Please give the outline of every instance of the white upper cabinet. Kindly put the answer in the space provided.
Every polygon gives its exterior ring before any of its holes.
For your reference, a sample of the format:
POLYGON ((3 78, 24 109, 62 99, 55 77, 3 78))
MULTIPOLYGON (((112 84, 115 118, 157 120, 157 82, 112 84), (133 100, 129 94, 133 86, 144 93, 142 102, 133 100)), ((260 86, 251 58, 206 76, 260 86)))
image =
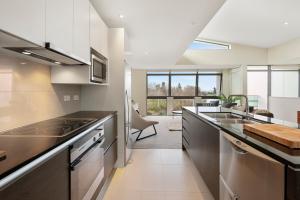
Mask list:
POLYGON ((50 42, 56 49, 60 51, 68 54, 72 54, 73 46, 73 19, 74 7, 73 0, 46 0, 46 42, 50 42))
POLYGON ((90 23, 89 19, 90 13, 90 5, 89 0, 74 0, 74 12, 73 43, 73 54, 78 55, 87 62, 90 62, 90 23))
POLYGON ((0 20, 0 29, 18 36, 39 45, 43 45, 45 38, 45 0, 0 0, 0 11, 1 15, 0 20))
POLYGON ((92 48, 93 48, 104 56, 107 57, 108 57, 108 28, 96 11, 92 4, 90 6, 90 44, 92 48))

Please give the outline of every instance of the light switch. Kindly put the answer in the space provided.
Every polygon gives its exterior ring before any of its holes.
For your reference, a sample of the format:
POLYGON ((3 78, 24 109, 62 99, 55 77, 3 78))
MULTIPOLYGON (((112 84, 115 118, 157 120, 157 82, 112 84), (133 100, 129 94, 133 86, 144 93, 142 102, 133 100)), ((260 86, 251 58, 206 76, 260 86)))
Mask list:
POLYGON ((70 101, 71 99, 70 95, 64 95, 64 101, 70 101))

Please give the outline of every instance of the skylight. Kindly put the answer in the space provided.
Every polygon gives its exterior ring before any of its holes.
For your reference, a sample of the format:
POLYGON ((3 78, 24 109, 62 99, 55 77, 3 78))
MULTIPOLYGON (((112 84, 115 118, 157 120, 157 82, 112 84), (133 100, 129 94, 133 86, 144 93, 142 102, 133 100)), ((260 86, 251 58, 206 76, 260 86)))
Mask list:
POLYGON ((193 50, 226 50, 230 49, 230 45, 226 44, 223 44, 215 42, 211 42, 199 40, 194 40, 190 45, 188 48, 188 49, 193 50))

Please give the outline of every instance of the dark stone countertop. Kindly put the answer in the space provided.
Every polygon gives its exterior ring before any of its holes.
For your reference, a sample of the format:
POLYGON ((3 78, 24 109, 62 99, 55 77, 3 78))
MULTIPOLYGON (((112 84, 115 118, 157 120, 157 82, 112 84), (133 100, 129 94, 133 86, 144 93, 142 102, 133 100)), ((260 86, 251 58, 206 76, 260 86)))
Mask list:
MULTIPOLYGON (((229 123, 222 123, 211 117, 204 114, 207 113, 229 113, 227 112, 245 116, 244 112, 234 110, 220 107, 184 107, 183 109, 191 113, 200 119, 205 121, 210 124, 215 126, 251 146, 263 152, 277 160, 290 166, 294 168, 300 168, 300 149, 292 149, 270 140, 244 130, 243 128, 243 124, 229 123)), ((287 126, 294 128, 299 128, 299 124, 282 120, 266 117, 258 115, 251 115, 249 119, 262 123, 270 123, 279 124, 287 126)))
MULTIPOLYGON (((55 148, 79 134, 90 127, 94 124, 117 113, 114 111, 80 111, 78 112, 59 117, 53 119, 66 118, 93 118, 95 121, 88 125, 68 135, 61 137, 21 137, 10 135, 12 136, 5 136, 0 134, 0 150, 5 151, 6 153, 6 157, 4 160, 0 160, 0 179, 31 162, 33 160, 55 148)), ((16 132, 20 129, 20 131, 29 126, 32 127, 41 122, 17 128, 12 131, 16 132)))

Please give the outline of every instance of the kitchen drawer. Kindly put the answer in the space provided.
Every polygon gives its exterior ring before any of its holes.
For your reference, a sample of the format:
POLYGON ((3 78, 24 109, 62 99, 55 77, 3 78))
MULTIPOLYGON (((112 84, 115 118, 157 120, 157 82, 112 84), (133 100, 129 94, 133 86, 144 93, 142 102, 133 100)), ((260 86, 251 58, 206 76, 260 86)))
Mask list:
POLYGON ((184 136, 185 138, 186 139, 188 143, 190 143, 190 139, 191 137, 189 133, 186 129, 187 128, 183 127, 182 134, 183 138, 184 136))
POLYGON ((183 111, 182 120, 188 123, 189 124, 191 124, 192 120, 193 122, 195 117, 191 114, 186 111, 183 111))
POLYGON ((189 144, 184 136, 183 138, 182 136, 182 143, 185 148, 185 149, 189 149, 189 144))
POLYGON ((107 179, 114 168, 117 158, 117 140, 115 140, 104 155, 104 175, 105 179, 107 179))
POLYGON ((16 200, 20 199, 25 200, 66 200, 70 198, 69 190, 70 186, 69 161, 69 149, 65 149, 38 167, 4 189, 0 191, 0 200, 16 200))
POLYGON ((117 118, 115 114, 113 117, 104 122, 104 131, 105 141, 103 145, 104 151, 106 152, 111 145, 115 140, 117 137, 117 118))

